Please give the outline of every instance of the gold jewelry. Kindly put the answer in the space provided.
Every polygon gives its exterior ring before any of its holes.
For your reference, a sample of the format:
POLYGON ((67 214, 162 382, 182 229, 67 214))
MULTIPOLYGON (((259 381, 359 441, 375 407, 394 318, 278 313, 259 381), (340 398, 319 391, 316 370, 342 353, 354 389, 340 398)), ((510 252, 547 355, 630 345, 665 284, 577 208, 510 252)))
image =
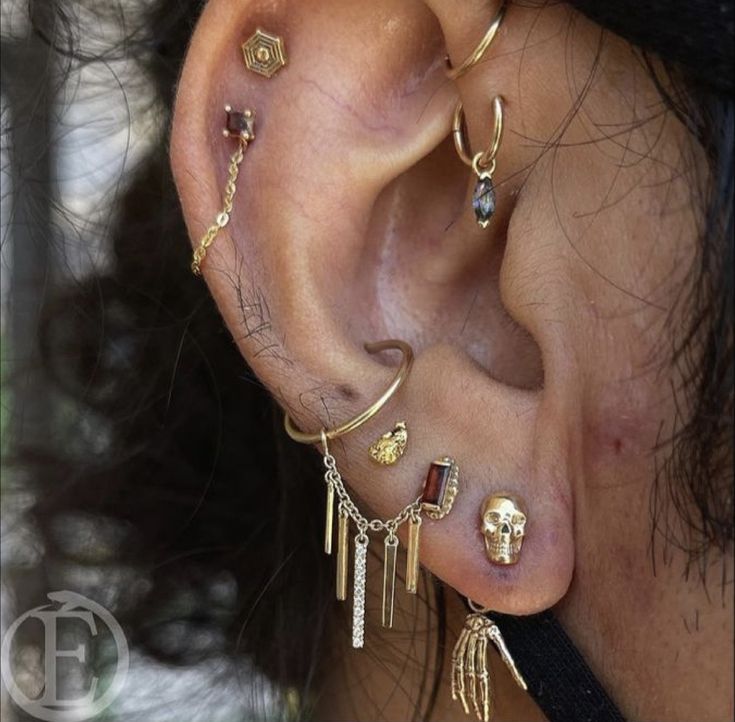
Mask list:
POLYGON ((451 510, 458 491, 459 467, 451 457, 444 457, 431 463, 424 486, 424 490, 421 498, 422 508, 431 519, 438 520, 444 518, 451 510))
POLYGON ((486 553, 490 562, 501 565, 509 565, 516 564, 519 559, 525 534, 525 528, 527 520, 523 502, 517 497, 509 493, 503 492, 487 497, 482 506, 481 519, 481 527, 485 540, 486 553))
POLYGON ((288 63, 282 38, 264 31, 258 27, 255 32, 242 46, 242 50, 245 64, 248 69, 269 79, 288 63))
POLYGON ((460 66, 455 69, 452 68, 451 63, 447 55, 447 75, 451 80, 455 80, 467 73, 473 67, 480 62, 494 40, 496 36, 504 17, 507 3, 503 0, 498 12, 487 31, 480 42, 460 66))
POLYGON ((408 343, 398 340, 387 340, 378 342, 365 344, 364 348, 368 353, 373 354, 386 350, 399 350, 404 355, 401 364, 392 382, 378 400, 362 412, 338 427, 323 430, 315 434, 311 434, 301 431, 296 427, 287 413, 284 419, 284 426, 287 433, 292 439, 300 443, 309 444, 321 443, 323 435, 330 441, 340 437, 358 428, 375 416, 389 401, 405 381, 411 369, 413 362, 413 350, 408 343))
POLYGON ((492 100, 494 117, 492 139, 486 150, 479 152, 472 156, 465 138, 465 128, 463 107, 461 102, 456 106, 453 118, 452 131, 456 151, 462 161, 472 168, 477 177, 477 182, 473 193, 472 204, 477 222, 482 228, 486 228, 496 208, 496 199, 492 177, 496 168, 496 159, 502 137, 504 124, 503 101, 501 96, 497 96, 492 100))
MULTIPOLYGON (((448 456, 444 456, 430 464, 420 499, 420 511, 425 512, 430 519, 440 520, 450 513, 459 488, 459 468, 455 460, 448 456)), ((416 593, 419 570, 420 529, 422 520, 420 516, 409 519, 406 577, 406 588, 409 593, 416 593)))
POLYGON ((405 451, 408 439, 408 432, 405 420, 396 423, 395 427, 390 431, 385 433, 370 446, 368 451, 371 458, 378 463, 384 465, 393 465, 401 458, 405 451))
POLYGON ((407 505, 394 517, 386 521, 375 519, 369 520, 360 511, 347 490, 336 464, 336 460, 330 452, 326 430, 320 433, 325 470, 324 480, 327 487, 327 497, 325 521, 325 552, 331 555, 335 499, 338 510, 336 596, 339 601, 346 601, 348 594, 350 521, 358 529, 354 539, 352 633, 352 644, 355 649, 364 647, 365 625, 365 597, 367 577, 367 552, 370 539, 368 532, 384 533, 383 595, 382 600, 382 625, 390 629, 393 625, 397 556, 399 544, 397 532, 403 523, 409 523, 406 578, 406 590, 410 593, 416 593, 419 563, 420 528, 422 523, 423 499, 427 492, 426 484, 422 495, 407 505))
POLYGON ((466 714, 470 714, 470 702, 478 719, 482 722, 490 722, 494 711, 492 681, 487 658, 488 642, 493 641, 504 663, 511 673, 515 681, 523 690, 527 690, 527 685, 508 650, 499 628, 486 614, 490 610, 478 606, 469 599, 467 601, 472 613, 467 616, 464 627, 452 652, 452 672, 451 685, 452 699, 461 701, 466 714))
POLYGON ((254 125, 255 121, 255 111, 247 109, 241 112, 233 110, 228 104, 225 108, 227 116, 227 122, 222 132, 225 138, 235 137, 239 143, 235 152, 231 156, 228 169, 228 179, 225 189, 223 207, 217 216, 214 224, 210 226, 200 241, 193 253, 191 269, 196 276, 201 276, 201 265, 209 248, 221 230, 228 225, 236 191, 236 185, 239 174, 239 168, 249 143, 255 139, 254 125))

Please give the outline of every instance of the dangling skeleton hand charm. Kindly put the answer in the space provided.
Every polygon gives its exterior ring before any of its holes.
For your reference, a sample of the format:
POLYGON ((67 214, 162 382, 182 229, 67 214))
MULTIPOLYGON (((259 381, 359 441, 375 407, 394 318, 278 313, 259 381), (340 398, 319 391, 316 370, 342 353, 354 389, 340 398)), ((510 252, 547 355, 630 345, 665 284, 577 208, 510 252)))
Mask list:
POLYGON ((478 719, 482 722, 490 722, 493 712, 493 692, 487 656, 488 642, 492 641, 498 649, 501 657, 521 689, 527 690, 526 683, 516 666, 507 648, 497 625, 482 613, 472 613, 467 618, 463 629, 454 648, 452 656, 452 699, 460 700, 466 713, 470 714, 470 702, 478 719))

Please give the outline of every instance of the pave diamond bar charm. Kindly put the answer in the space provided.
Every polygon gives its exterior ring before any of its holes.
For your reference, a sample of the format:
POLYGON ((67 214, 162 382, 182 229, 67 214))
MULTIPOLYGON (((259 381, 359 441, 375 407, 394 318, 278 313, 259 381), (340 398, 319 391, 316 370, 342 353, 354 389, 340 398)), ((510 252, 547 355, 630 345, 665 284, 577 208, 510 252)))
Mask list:
POLYGON ((366 577, 367 571, 367 552, 369 541, 368 535, 361 531, 355 538, 354 568, 353 605, 352 644, 353 648, 364 648, 365 609, 366 577))

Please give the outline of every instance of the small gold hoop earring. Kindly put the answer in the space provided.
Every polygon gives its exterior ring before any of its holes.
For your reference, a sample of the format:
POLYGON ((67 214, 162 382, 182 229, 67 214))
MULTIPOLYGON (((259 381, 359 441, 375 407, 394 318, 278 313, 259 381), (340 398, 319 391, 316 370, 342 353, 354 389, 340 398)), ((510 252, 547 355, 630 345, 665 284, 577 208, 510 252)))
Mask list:
POLYGON ((479 43, 469 56, 456 68, 452 68, 451 63, 447 55, 447 76, 452 80, 456 80, 465 74, 472 68, 481 61, 487 51, 493 42, 503 21, 506 9, 507 2, 504 0, 498 12, 487 31, 479 43))
POLYGON ((483 228, 487 227, 496 210, 496 200, 494 186, 492 179, 496 166, 496 160, 502 138, 504 126, 503 100, 501 96, 496 96, 492 103, 494 117, 492 139, 486 150, 472 155, 465 137, 465 126, 463 106, 461 102, 456 106, 453 117, 452 132, 455 148, 460 159, 471 168, 477 177, 477 181, 473 194, 472 205, 478 225, 483 228))
POLYGON ((340 426, 330 429, 323 429, 319 432, 312 434, 303 432, 296 427, 287 413, 284 418, 284 428, 291 439, 300 443, 309 444, 315 444, 323 442, 324 438, 330 441, 345 435, 361 426, 374 417, 383 408, 399 389, 405 381, 412 367, 414 356, 412 347, 404 341, 391 339, 374 343, 368 343, 364 346, 366 351, 372 355, 387 350, 399 350, 403 356, 401 364, 392 382, 379 398, 365 410, 340 426))

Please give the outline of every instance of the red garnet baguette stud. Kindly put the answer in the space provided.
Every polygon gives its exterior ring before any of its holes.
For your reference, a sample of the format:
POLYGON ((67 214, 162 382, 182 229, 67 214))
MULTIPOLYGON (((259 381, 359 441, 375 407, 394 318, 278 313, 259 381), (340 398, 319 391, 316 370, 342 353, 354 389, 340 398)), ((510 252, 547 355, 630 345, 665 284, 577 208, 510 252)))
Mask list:
POLYGON ((452 457, 443 457, 431 463, 424 486, 420 501, 422 509, 430 519, 439 520, 445 517, 451 510, 458 491, 459 481, 459 467, 452 457))
POLYGON ((433 520, 440 520, 450 513, 459 488, 459 467, 451 457, 445 456, 431 463, 424 484, 422 493, 417 502, 419 508, 409 516, 408 543, 406 560, 406 591, 416 595, 418 587, 419 570, 421 514, 424 513, 433 520))

